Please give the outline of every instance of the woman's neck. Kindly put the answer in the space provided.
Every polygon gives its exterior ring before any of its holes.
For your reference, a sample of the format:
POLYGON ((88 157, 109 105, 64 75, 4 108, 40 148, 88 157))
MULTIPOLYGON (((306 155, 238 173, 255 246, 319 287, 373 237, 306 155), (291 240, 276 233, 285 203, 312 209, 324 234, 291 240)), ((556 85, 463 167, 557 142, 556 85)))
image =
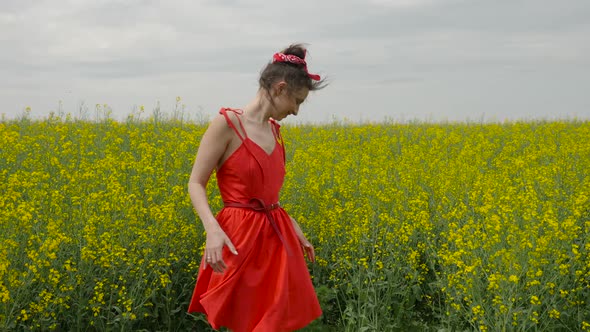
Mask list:
POLYGON ((257 93, 254 99, 248 104, 243 109, 244 113, 244 117, 249 121, 260 124, 264 124, 268 122, 271 117, 273 107, 270 102, 264 90, 260 89, 257 93))

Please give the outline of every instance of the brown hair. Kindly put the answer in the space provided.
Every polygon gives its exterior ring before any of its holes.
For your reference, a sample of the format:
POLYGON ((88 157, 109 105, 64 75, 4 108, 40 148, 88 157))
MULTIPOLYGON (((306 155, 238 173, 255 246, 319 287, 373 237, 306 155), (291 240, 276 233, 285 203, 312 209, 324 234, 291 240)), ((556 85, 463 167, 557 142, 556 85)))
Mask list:
MULTIPOLYGON (((310 78, 303 64, 296 64, 288 62, 269 62, 264 68, 261 73, 259 80, 259 87, 269 92, 272 85, 273 84, 278 81, 283 80, 287 83, 288 91, 291 92, 298 90, 302 88, 307 88, 311 91, 322 89, 326 84, 324 80, 315 81, 310 78)), ((286 55, 294 55, 304 60, 306 53, 306 49, 302 44, 296 43, 298 44, 293 44, 280 52, 286 55)))

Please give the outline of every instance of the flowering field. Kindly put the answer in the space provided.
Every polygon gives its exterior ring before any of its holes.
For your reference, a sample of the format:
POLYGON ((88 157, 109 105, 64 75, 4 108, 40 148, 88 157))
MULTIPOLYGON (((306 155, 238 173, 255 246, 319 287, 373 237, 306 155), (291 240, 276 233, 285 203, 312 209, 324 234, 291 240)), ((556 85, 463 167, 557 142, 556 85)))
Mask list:
MULTIPOLYGON (((305 331, 391 331, 402 330, 445 331, 567 331, 590 330, 590 121, 522 122, 499 124, 382 124, 307 126, 283 126, 283 135, 287 143, 287 177, 281 200, 287 211, 298 220, 316 248, 318 262, 309 266, 325 314, 305 331)), ((44 120, 2 120, 0 128, 0 330, 127 331, 209 331, 201 315, 186 315, 205 235, 189 201, 186 184, 205 125, 157 120, 118 122, 108 119, 92 122, 51 117, 44 120)), ((210 184, 211 202, 215 211, 222 207, 213 179, 210 184)))

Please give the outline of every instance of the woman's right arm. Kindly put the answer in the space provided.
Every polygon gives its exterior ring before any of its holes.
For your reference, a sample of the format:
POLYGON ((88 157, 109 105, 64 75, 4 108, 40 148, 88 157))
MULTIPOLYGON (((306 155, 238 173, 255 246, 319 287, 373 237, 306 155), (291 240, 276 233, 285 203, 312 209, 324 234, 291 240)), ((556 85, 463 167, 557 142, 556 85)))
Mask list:
POLYGON ((224 116, 220 115, 215 117, 202 137, 190 177, 188 185, 188 190, 193 206, 197 212, 202 222, 207 235, 206 246, 204 255, 211 258, 207 262, 215 272, 223 272, 226 266, 222 257, 222 250, 224 245, 227 245, 232 252, 237 255, 237 252, 230 240, 222 229, 211 211, 208 201, 206 188, 211 174, 222 158, 227 147, 231 140, 233 134, 231 129, 226 122, 224 116))

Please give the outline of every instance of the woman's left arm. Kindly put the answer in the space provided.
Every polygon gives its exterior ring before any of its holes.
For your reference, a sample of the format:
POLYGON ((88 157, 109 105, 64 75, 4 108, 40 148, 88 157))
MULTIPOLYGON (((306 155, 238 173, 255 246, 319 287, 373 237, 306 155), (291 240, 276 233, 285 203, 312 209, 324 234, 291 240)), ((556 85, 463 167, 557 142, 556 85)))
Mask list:
POLYGON ((294 218, 290 217, 291 220, 294 228, 299 240, 303 250, 308 259, 312 262, 315 262, 315 253, 313 245, 307 240, 296 220, 294 218))

